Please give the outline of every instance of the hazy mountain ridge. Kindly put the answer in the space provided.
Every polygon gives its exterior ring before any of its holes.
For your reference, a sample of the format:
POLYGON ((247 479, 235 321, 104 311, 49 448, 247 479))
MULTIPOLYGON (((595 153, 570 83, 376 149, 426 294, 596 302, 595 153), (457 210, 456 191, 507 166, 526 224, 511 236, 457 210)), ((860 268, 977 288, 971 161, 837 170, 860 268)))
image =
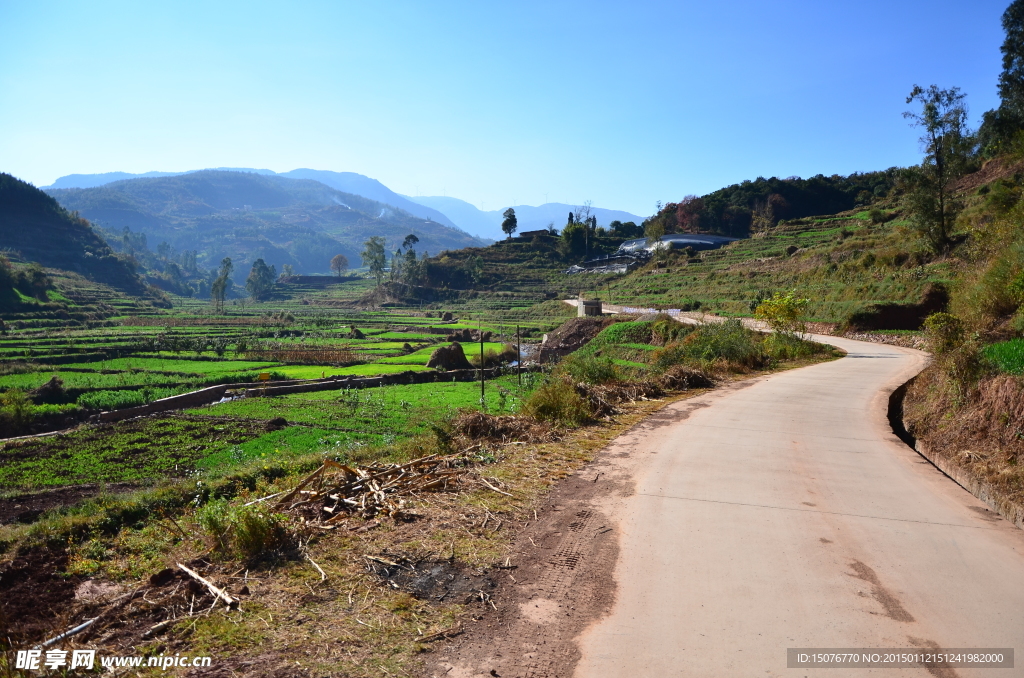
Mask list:
MULTIPOLYGON (((100 174, 74 174, 61 177, 45 189, 95 188, 119 181, 142 178, 157 178, 179 176, 209 171, 237 172, 317 181, 338 191, 359 196, 403 210, 411 215, 464 231, 477 238, 497 240, 505 237, 500 228, 503 213, 507 207, 485 212, 465 200, 442 196, 408 196, 396 193, 376 179, 352 172, 340 172, 302 168, 280 173, 265 169, 229 168, 215 168, 210 170, 192 170, 185 172, 149 172, 142 174, 115 172, 100 174)), ((579 206, 560 203, 547 203, 541 206, 515 205, 520 231, 543 229, 551 222, 558 229, 567 221, 568 214, 579 206)), ((591 208, 591 213, 597 217, 599 224, 606 225, 615 220, 642 223, 643 217, 623 211, 601 208, 591 208)))
MULTIPOLYGON (((506 207, 492 211, 484 211, 465 201, 456 198, 444 196, 416 196, 408 199, 434 208, 447 214, 459 227, 476 236, 498 240, 505 237, 500 227, 506 207)), ((569 212, 575 212, 579 206, 560 203, 546 203, 540 206, 520 205, 512 206, 516 213, 519 232, 544 229, 551 223, 559 230, 567 222, 569 212)), ((590 213, 597 217, 599 225, 606 226, 616 220, 624 222, 632 221, 639 224, 643 221, 642 217, 623 211, 594 207, 590 207, 590 213)))
POLYGON ((401 209, 412 215, 431 220, 452 228, 459 228, 445 214, 430 207, 416 202, 396 193, 375 179, 354 172, 339 172, 302 168, 280 173, 265 169, 219 167, 206 170, 191 170, 183 172, 148 172, 140 174, 113 172, 98 174, 73 174, 60 177, 49 186, 43 187, 43 190, 82 188, 96 188, 120 181, 143 178, 158 178, 180 176, 208 171, 238 172, 317 181, 336 190, 360 196, 401 209))
POLYGON ((343 254, 357 267, 363 242, 373 235, 384 236, 393 250, 409 232, 419 236, 421 250, 437 251, 484 244, 461 230, 415 216, 394 207, 357 195, 338 191, 317 181, 236 171, 202 171, 172 176, 123 180, 87 189, 51 189, 46 191, 68 209, 75 210, 110 231, 120 232, 125 228, 146 234, 150 249, 163 240, 179 251, 198 250, 197 263, 204 268, 214 268, 225 255, 236 262, 236 278, 244 279, 250 262, 259 257, 280 270, 287 263, 298 272, 329 273, 329 260, 336 254, 343 254))

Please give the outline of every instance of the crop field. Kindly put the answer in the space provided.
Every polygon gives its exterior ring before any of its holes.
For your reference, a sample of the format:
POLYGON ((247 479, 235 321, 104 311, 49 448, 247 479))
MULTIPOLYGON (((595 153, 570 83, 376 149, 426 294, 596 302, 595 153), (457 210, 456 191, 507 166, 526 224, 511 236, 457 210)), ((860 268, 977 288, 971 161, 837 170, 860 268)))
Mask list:
MULTIPOLYGON (((217 384, 252 383, 268 372, 271 380, 383 375, 424 370, 432 353, 453 331, 467 329, 493 333, 483 348, 491 355, 513 340, 517 323, 528 337, 550 330, 572 311, 554 305, 530 319, 483 311, 443 320, 441 310, 365 309, 336 306, 354 293, 343 284, 280 295, 268 303, 230 301, 224 313, 215 315, 208 301, 173 297, 173 309, 157 309, 121 301, 115 292, 74 279, 75 287, 58 288, 72 306, 102 301, 105 314, 92 313, 90 320, 20 317, 4 318, 7 332, 0 336, 0 433, 5 438, 65 429, 57 435, 8 441, 0 446, 0 492, 90 483, 147 482, 235 466, 252 460, 330 450, 340 454, 424 433, 462 407, 480 408, 479 385, 470 383, 391 386, 359 391, 330 391, 243 400, 114 423, 86 423, 97 412, 132 407, 217 384)), ((520 396, 506 377, 488 383, 485 407, 492 412, 510 411, 520 396)), ((468 358, 478 359, 480 343, 465 343, 468 358)), ((367 284, 355 280, 353 287, 366 292, 367 284)))
MULTIPOLYGON (((475 382, 452 382, 315 392, 263 398, 247 398, 159 417, 135 419, 87 428, 60 435, 8 442, 0 448, 0 489, 21 490, 84 483, 135 481, 187 477, 199 470, 223 469, 254 460, 320 451, 342 456, 366 446, 386 445, 411 436, 426 433, 462 408, 480 408, 480 385, 475 382)), ((494 414, 514 411, 521 396, 515 376, 507 376, 486 382, 485 408, 494 414)), ((533 376, 528 374, 526 389, 532 388, 533 376)))

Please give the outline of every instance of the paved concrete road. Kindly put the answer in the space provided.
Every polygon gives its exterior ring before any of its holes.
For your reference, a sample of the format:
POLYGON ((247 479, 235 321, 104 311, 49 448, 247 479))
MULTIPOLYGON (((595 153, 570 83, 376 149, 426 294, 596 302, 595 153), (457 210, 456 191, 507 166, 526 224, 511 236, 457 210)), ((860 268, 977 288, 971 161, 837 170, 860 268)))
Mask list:
POLYGON ((888 393, 923 367, 924 354, 907 349, 828 337, 823 339, 850 352, 844 359, 775 375, 724 396, 643 443, 650 454, 637 473, 635 492, 618 506, 621 554, 614 573, 618 588, 612 613, 592 626, 581 638, 582 657, 575 674, 580 678, 666 677, 929 675, 925 669, 786 669, 787 647, 1016 647, 1016 669, 933 669, 937 676, 1024 676, 1024 534, 932 467, 892 434, 885 417, 888 393))

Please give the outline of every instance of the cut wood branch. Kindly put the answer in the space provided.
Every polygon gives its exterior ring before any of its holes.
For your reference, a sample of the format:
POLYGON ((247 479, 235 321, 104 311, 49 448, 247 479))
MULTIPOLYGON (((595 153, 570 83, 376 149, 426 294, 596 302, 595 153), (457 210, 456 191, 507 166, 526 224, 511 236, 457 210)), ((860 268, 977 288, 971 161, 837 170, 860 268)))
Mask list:
POLYGON ((461 623, 454 626, 435 633, 414 638, 415 642, 431 642, 460 635, 464 631, 461 623))
POLYGON ((487 480, 481 477, 479 481, 489 489, 500 494, 510 497, 514 497, 514 495, 499 489, 490 484, 487 480))
POLYGON ((309 561, 321 575, 321 581, 325 581, 327 578, 327 576, 323 569, 310 557, 308 553, 304 555, 309 561))
POLYGON ((238 601, 221 589, 194 571, 182 564, 178 562, 177 567, 200 583, 206 586, 209 591, 217 598, 222 599, 229 608, 238 606, 238 601))

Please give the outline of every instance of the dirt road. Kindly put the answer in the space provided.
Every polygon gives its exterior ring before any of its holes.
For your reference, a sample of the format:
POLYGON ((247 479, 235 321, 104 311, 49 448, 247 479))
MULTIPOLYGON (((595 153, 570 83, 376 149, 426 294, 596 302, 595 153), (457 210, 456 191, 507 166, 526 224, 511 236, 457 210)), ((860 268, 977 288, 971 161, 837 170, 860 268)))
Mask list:
MULTIPOLYGON (((620 473, 633 477, 633 493, 601 503, 617 531, 619 555, 613 572, 617 590, 611 612, 589 627, 578 641, 581 653, 575 675, 581 678, 656 676, 773 676, 840 675, 830 669, 787 669, 787 648, 920 647, 1015 647, 1024 653, 1024 535, 932 467, 891 433, 885 417, 887 393, 921 369, 924 355, 908 349, 825 337, 821 338, 850 352, 846 358, 757 380, 747 388, 733 390, 675 424, 621 438, 620 473)), ((1012 670, 932 669, 934 676, 1024 675, 1023 655, 1012 670)), ((841 669, 841 675, 928 675, 920 669, 841 669)))

